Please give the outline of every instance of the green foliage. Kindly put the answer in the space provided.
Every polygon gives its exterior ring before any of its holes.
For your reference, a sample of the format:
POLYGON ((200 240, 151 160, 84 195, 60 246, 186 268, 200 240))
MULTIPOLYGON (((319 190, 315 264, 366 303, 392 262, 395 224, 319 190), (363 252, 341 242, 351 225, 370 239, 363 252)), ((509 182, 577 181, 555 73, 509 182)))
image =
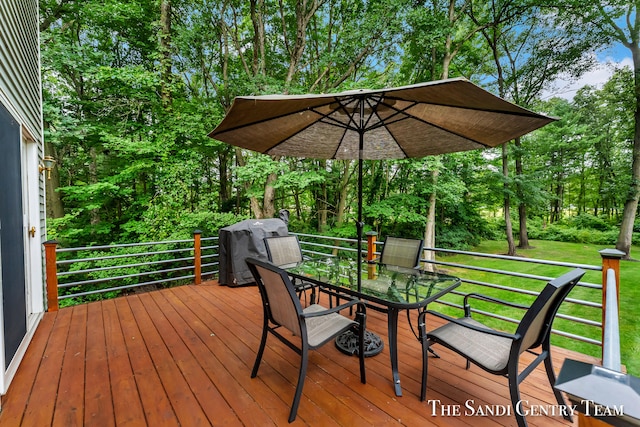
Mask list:
MULTIPOLYGON (((254 206, 273 202, 271 213, 285 207, 291 212, 291 229, 312 232, 329 227, 336 236, 354 237, 357 205, 355 162, 270 157, 243 151, 244 164, 233 149, 206 136, 220 121, 236 95, 319 92, 405 84, 440 78, 447 64, 450 75, 465 75, 489 88, 498 88, 496 64, 502 64, 504 95, 525 106, 562 119, 521 139, 521 146, 509 145, 508 168, 513 171, 516 157, 522 160, 522 171, 503 176, 499 149, 414 159, 364 162, 364 227, 382 234, 423 237, 432 193, 436 194, 436 239, 439 246, 464 248, 503 232, 503 222, 488 219, 502 212, 505 194, 511 196, 512 212, 518 203, 526 204, 532 236, 577 241, 611 242, 630 183, 629 177, 634 105, 633 74, 620 69, 602 89, 585 88, 571 101, 554 99, 539 103, 538 97, 558 70, 577 76, 590 65, 584 46, 610 41, 549 21, 567 12, 567 8, 552 14, 541 13, 540 4, 518 2, 505 4, 493 11, 481 2, 456 3, 450 16, 447 2, 367 1, 350 0, 314 3, 258 3, 253 15, 248 2, 174 1, 168 53, 160 42, 160 9, 157 1, 88 0, 81 2, 40 2, 42 22, 42 49, 45 138, 55 158, 59 182, 46 203, 60 206, 59 218, 48 218, 49 234, 69 246, 162 239, 188 235, 196 228, 215 234, 218 227, 260 214, 254 206), (499 43, 491 47, 486 36, 494 34, 499 43), (172 72, 168 75, 160 68, 168 63, 172 72), (255 30, 265 30, 263 40, 255 30)), ((611 17, 623 12, 622 6, 611 9, 611 17)), ((593 16, 597 13, 590 5, 581 5, 593 16)))
POLYGON ((426 220, 425 216, 417 212, 423 211, 423 200, 419 197, 403 194, 396 194, 366 207, 364 215, 375 227, 381 227, 380 234, 411 236, 413 237, 420 236, 424 229, 424 224, 426 220))
POLYGON ((614 226, 603 219, 590 214, 583 213, 575 216, 571 217, 564 221, 568 226, 573 227, 580 229, 588 229, 600 231, 610 231, 614 230, 614 226))
POLYGON ((607 231, 580 227, 574 225, 552 224, 542 227, 536 222, 530 222, 528 229, 530 238, 535 239, 563 242, 584 243, 614 246, 617 239, 618 230, 611 228, 607 231))
MULTIPOLYGON (((530 239, 545 240, 550 241, 595 244, 604 245, 614 247, 616 242, 619 230, 616 224, 613 224, 601 218, 586 214, 582 214, 574 217, 568 217, 560 222, 550 223, 545 219, 538 217, 531 218, 527 222, 528 235, 530 239)), ((504 238, 504 218, 499 219, 488 222, 488 233, 483 235, 488 239, 499 239, 504 238)), ((640 243, 640 236, 634 235, 633 240, 634 244, 640 243)), ((518 225, 515 221, 513 225, 518 225)), ((514 232, 518 232, 517 227, 514 232)))

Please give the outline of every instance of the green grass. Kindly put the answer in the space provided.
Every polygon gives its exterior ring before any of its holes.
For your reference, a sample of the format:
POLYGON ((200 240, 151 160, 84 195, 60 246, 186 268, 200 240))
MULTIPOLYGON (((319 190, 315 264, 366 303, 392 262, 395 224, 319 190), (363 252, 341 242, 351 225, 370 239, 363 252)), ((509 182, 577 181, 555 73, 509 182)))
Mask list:
MULTIPOLYGON (((637 313, 640 306, 640 262, 632 261, 621 261, 620 276, 620 332, 622 363, 626 366, 628 372, 636 376, 640 376, 640 360, 637 356, 640 351, 640 326, 637 313)), ((602 261, 598 251, 607 248, 597 245, 535 240, 530 242, 533 248, 525 250, 518 250, 518 256, 522 257, 592 265, 601 265, 602 261)), ((543 265, 531 263, 500 260, 462 255, 439 256, 440 261, 479 266, 493 269, 513 271, 540 276, 557 277, 570 270, 569 268, 543 265)), ((525 279, 450 267, 442 267, 446 272, 465 278, 535 291, 540 291, 544 285, 543 281, 525 279)), ((467 284, 462 284, 459 289, 462 293, 477 292, 529 305, 533 297, 467 284)), ((602 337, 600 328, 557 319, 553 328, 598 340, 602 337)), ((601 358, 601 348, 596 345, 554 335, 552 339, 552 344, 601 358)), ((601 310, 570 303, 564 303, 560 310, 561 313, 596 321, 601 321, 601 310)), ((598 302, 602 300, 601 291, 577 287, 570 293, 569 298, 598 302)), ((479 253, 506 254, 506 243, 498 241, 487 241, 472 250, 479 253)), ((494 327, 514 331, 515 325, 507 322, 485 317, 482 321, 494 327)), ((597 284, 602 283, 602 272, 587 271, 582 281, 597 284)), ((521 319, 523 312, 516 309, 507 309, 501 306, 499 310, 499 314, 515 319, 521 319)), ((472 307, 488 311, 497 311, 495 306, 473 300, 472 307)), ((458 316, 460 311, 439 305, 439 310, 458 316)), ((463 298, 451 295, 447 298, 451 301, 460 304, 463 298)), ((640 258, 640 247, 633 247, 631 254, 640 258)))

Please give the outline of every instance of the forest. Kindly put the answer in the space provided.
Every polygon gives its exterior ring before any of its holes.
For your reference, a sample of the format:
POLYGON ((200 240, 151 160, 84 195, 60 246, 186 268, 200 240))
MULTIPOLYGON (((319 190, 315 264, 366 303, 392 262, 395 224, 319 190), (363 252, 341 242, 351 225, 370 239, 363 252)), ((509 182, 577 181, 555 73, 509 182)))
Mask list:
POLYGON ((506 240, 510 254, 529 246, 529 238, 613 245, 630 256, 631 244, 640 244, 637 207, 640 191, 640 21, 637 12, 640 0, 586 2, 579 0, 191 0, 40 0, 41 54, 46 154, 57 160, 46 187, 48 236, 67 247, 184 238, 199 228, 205 236, 216 236, 219 228, 244 219, 276 217, 282 208, 290 211, 289 230, 345 237, 355 237, 356 161, 271 157, 233 147, 208 137, 238 95, 326 93, 350 89, 391 87, 462 76, 509 101, 560 120, 499 148, 406 160, 366 161, 364 165, 364 224, 382 236, 426 237, 427 246, 467 249, 485 239, 506 240), (603 87, 584 86, 570 99, 548 95, 561 92, 558 81, 578 78, 596 65, 596 53, 621 45, 633 57, 634 67, 618 68, 603 87))

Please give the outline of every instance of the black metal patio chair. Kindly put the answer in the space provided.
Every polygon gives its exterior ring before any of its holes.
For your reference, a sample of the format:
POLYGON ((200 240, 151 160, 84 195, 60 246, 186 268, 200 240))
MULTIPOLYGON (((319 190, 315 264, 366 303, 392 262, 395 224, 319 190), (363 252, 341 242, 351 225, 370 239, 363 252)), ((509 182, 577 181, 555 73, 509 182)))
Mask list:
POLYGON ((301 356, 301 361, 297 385, 289 417, 289 423, 295 420, 307 371, 309 350, 317 349, 347 330, 357 327, 358 331, 359 359, 361 383, 366 383, 364 356, 364 335, 366 324, 366 308, 363 302, 354 299, 331 309, 315 304, 303 309, 288 275, 285 271, 271 263, 247 257, 246 262, 255 278, 262 298, 264 313, 263 332, 251 377, 256 378, 266 344, 268 333, 272 334, 301 356), (339 314, 340 310, 357 306, 356 321, 339 314), (300 338, 299 344, 290 340, 278 331, 281 326, 300 338))
MULTIPOLYGON (((423 240, 419 239, 411 239, 388 236, 385 239, 383 247, 379 257, 368 262, 372 264, 377 264, 379 269, 384 269, 391 271, 408 272, 419 268, 420 259, 423 251, 423 240)), ((405 298, 409 301, 409 296, 412 290, 408 285, 404 290, 405 298)), ((417 290, 413 289, 416 293, 415 297, 417 298, 417 290)))
MULTIPOLYGON (((294 266, 305 258, 302 252, 298 237, 295 235, 288 235, 284 236, 274 236, 263 238, 267 252, 268 259, 274 264, 282 268, 286 268, 294 266)), ((296 280, 291 280, 300 299, 304 293, 306 304, 306 291, 311 289, 310 304, 314 304, 319 301, 315 300, 319 295, 316 291, 317 285, 312 283, 296 280)))
MULTIPOLYGON (((474 293, 466 295, 464 299, 465 317, 456 319, 434 311, 428 310, 420 315, 419 324, 424 326, 427 313, 446 319, 448 323, 422 336, 423 348, 423 366, 421 400, 425 400, 426 394, 428 358, 426 349, 435 344, 440 344, 456 352, 466 359, 466 368, 469 369, 471 362, 490 373, 507 377, 514 413, 519 427, 528 426, 524 414, 517 410, 520 400, 519 384, 543 361, 549 382, 559 405, 566 405, 565 400, 559 391, 554 388, 556 378, 552 365, 550 350, 550 336, 553 321, 560 306, 568 294, 586 273, 580 269, 576 269, 549 282, 529 307, 474 293), (472 318, 472 311, 468 301, 472 298, 527 310, 513 334, 499 331, 490 328, 472 318), (519 373, 520 355, 527 351, 537 357, 519 373), (539 348, 538 352, 532 351, 539 348)), ((570 414, 564 414, 565 419, 572 421, 570 414)))
POLYGON ((413 269, 418 268, 423 249, 423 240, 419 239, 410 239, 388 236, 385 239, 383 247, 379 257, 369 262, 379 264, 382 268, 399 269, 413 269))

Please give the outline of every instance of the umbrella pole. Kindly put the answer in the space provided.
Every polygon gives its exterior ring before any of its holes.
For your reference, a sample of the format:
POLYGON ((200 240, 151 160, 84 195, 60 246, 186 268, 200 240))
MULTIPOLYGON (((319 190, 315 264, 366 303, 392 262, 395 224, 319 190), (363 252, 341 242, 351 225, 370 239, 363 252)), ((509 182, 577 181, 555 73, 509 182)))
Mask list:
MULTIPOLYGON (((357 289, 359 293, 361 291, 362 271, 362 246, 363 230, 362 207, 363 189, 362 191, 363 182, 363 168, 362 149, 361 147, 360 152, 360 156, 358 162, 358 201, 357 224, 356 223, 357 231, 357 289)), ((363 136, 361 132, 360 139, 362 140, 363 136)))
POLYGON ((359 142, 358 165, 358 196, 357 229, 357 291, 361 293, 362 269, 362 248, 363 226, 362 212, 363 198, 363 161, 364 139, 365 126, 364 121, 364 98, 360 98, 359 115, 359 142))
MULTIPOLYGON (((363 221, 362 216, 363 194, 363 168, 364 128, 364 98, 360 98, 360 125, 358 130, 359 134, 358 178, 358 200, 357 221, 356 225, 357 231, 357 290, 360 294, 362 287, 362 251, 363 221)), ((358 335, 352 330, 348 330, 336 338, 335 343, 337 348, 345 354, 354 355, 358 354, 359 349, 358 342, 358 335)), ((384 345, 379 335, 365 329, 365 356, 368 357, 378 355, 383 349, 384 345)))

